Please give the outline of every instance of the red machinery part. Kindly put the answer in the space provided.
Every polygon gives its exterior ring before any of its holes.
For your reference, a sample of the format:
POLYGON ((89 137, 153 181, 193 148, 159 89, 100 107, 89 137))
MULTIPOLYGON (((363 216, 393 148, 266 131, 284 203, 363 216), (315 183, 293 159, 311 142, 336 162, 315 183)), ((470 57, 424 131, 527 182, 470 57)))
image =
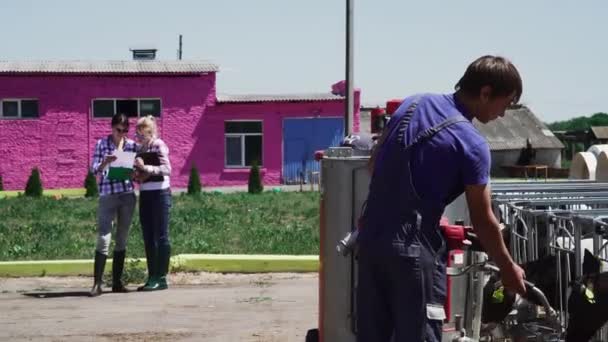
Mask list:
POLYGON ((319 161, 323 159, 324 155, 324 150, 318 150, 314 152, 314 159, 317 161, 319 161))
POLYGON ((462 250, 464 246, 464 242, 466 239, 466 235, 465 233, 467 228, 461 225, 457 225, 441 224, 441 228, 442 230, 449 250, 462 250))
MULTIPOLYGON (((446 218, 442 218, 440 222, 440 226, 446 242, 448 250, 448 256, 447 267, 461 267, 464 263, 464 249, 466 237, 466 231, 471 228, 463 225, 450 225, 446 218)), ((452 288, 452 279, 448 275, 447 280, 447 288, 446 299, 444 306, 445 313, 448 320, 451 316, 452 288)))
POLYGON ((386 112, 383 108, 377 107, 373 109, 372 108, 371 115, 372 117, 377 116, 384 115, 386 112))
POLYGON ((386 111, 383 109, 379 107, 372 109, 371 113, 370 114, 371 130, 370 130, 372 134, 379 133, 383 130, 385 121, 384 119, 386 115, 386 111))
POLYGON ((400 99, 393 99, 386 102, 386 114, 388 115, 392 115, 399 107, 403 101, 400 99))

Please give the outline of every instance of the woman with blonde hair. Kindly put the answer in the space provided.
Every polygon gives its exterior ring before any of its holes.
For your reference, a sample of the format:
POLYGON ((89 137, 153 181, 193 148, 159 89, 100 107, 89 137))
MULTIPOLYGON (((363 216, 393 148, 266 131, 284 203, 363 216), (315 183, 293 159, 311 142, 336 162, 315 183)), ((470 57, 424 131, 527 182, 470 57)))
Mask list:
POLYGON ((170 175, 171 169, 169 158, 169 150, 164 141, 157 137, 157 129, 155 120, 151 115, 139 119, 136 126, 136 139, 138 143, 138 156, 135 161, 135 180, 140 183, 139 212, 143 235, 148 271, 148 281, 137 290, 150 291, 168 289, 166 277, 168 272, 171 252, 168 227, 169 223, 169 213, 171 205, 170 175))

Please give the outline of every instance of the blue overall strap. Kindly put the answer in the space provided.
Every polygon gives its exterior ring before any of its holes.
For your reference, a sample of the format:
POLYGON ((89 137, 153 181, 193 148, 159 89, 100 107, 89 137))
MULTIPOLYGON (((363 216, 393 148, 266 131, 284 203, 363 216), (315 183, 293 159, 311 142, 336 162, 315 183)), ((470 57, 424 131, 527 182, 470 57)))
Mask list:
MULTIPOLYGON (((411 148, 432 138, 435 134, 451 125, 462 122, 468 122, 468 119, 461 115, 456 115, 445 120, 436 125, 425 130, 417 135, 412 142, 408 144, 404 144, 402 139, 399 144, 405 145, 403 150, 409 155, 411 148)), ((410 167, 410 161, 408 156, 407 159, 407 166, 408 172, 407 176, 413 193, 417 200, 421 200, 422 198, 417 191, 413 183, 410 167)), ((407 124, 399 128, 404 130, 399 134, 404 133, 407 128, 407 124)), ((400 136, 400 138, 404 138, 400 136)))
POLYGON ((404 115, 399 123, 397 141, 398 143, 402 144, 404 140, 405 133, 413 115, 416 110, 418 103, 418 99, 415 99, 412 103, 406 110, 405 114, 404 115))
POLYGON ((457 115, 447 119, 436 125, 425 130, 417 135, 413 142, 405 146, 405 149, 408 150, 417 145, 431 138, 436 134, 447 127, 457 123, 464 122, 470 122, 468 119, 461 115, 457 115))

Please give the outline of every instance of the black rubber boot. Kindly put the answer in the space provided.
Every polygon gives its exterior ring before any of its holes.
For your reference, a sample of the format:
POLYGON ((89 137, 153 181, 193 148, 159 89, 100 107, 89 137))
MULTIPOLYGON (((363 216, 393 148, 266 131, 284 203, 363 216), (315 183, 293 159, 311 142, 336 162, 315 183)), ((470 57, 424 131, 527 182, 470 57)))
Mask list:
POLYGON ((151 278, 150 282, 144 287, 143 291, 151 291, 164 290, 168 288, 168 285, 166 280, 166 276, 168 272, 170 262, 170 258, 171 250, 170 245, 160 245, 157 251, 156 267, 155 277, 151 278))
POLYGON ((149 284, 156 276, 156 262, 157 257, 156 255, 157 253, 155 248, 146 246, 145 248, 147 267, 148 273, 148 277, 145 283, 137 288, 137 291, 143 291, 144 288, 149 285, 149 284))
POLYGON ((94 284, 88 296, 94 297, 98 296, 102 294, 102 289, 103 275, 105 267, 107 256, 97 251, 95 252, 94 267, 94 284))
POLYGON ((112 292, 122 293, 126 293, 130 291, 123 285, 121 278, 123 273, 126 253, 126 249, 122 251, 114 251, 113 255, 112 270, 112 278, 113 282, 112 287, 112 292))

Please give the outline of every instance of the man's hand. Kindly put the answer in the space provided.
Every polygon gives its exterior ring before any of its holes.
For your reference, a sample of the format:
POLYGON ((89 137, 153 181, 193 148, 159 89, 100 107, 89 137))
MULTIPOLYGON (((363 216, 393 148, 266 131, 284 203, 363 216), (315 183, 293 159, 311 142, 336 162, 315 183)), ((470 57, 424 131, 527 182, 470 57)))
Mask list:
POLYGON ((501 228, 499 223, 496 219, 492 210, 489 185, 468 185, 465 189, 470 216, 473 227, 485 251, 496 263, 500 269, 503 283, 505 287, 520 294, 524 294, 526 290, 523 280, 525 276, 523 269, 513 262, 511 257, 502 237, 501 228))
POLYGON ((505 265, 500 269, 501 273, 500 272, 502 282, 505 288, 513 292, 523 295, 526 293, 526 289, 524 281, 525 277, 524 270, 518 265, 514 263, 509 264, 511 265, 505 265))

